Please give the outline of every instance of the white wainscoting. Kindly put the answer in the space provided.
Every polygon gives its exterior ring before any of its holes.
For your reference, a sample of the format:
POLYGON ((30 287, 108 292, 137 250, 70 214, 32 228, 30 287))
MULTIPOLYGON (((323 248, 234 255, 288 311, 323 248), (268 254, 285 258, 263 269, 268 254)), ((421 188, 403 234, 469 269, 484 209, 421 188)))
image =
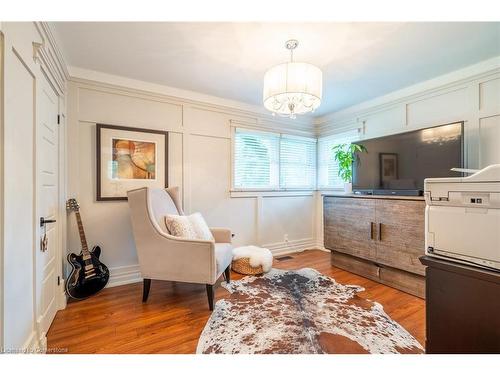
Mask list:
POLYGON ((116 267, 109 268, 110 274, 109 282, 106 287, 108 288, 127 284, 141 282, 143 279, 141 275, 139 265, 135 263, 135 265, 116 267))
POLYGON ((361 138, 365 139, 450 123, 463 121, 465 130, 465 163, 467 168, 482 168, 488 165, 500 162, 499 146, 500 84, 500 56, 456 71, 359 104, 343 110, 315 119, 318 137, 325 136, 356 128, 362 129, 361 138))
MULTIPOLYGON (((261 245, 264 247, 269 249, 272 253, 274 257, 289 254, 301 252, 310 249, 316 249, 325 250, 322 246, 318 247, 318 244, 314 238, 308 238, 310 239, 297 240, 261 245)), ((109 288, 127 284, 142 282, 143 279, 141 275, 139 265, 135 263, 135 265, 116 267, 109 268, 110 274, 110 278, 106 288, 109 288)))
MULTIPOLYGON (((274 253, 279 254, 313 248, 316 242, 316 224, 314 192, 292 195, 288 194, 232 197, 231 191, 231 128, 234 124, 296 134, 314 136, 314 128, 311 120, 305 122, 276 119, 269 115, 250 111, 244 106, 233 108, 198 102, 188 98, 177 98, 147 91, 151 86, 145 82, 141 91, 138 81, 134 81, 134 88, 115 85, 110 81, 113 77, 106 76, 106 82, 90 81, 81 76, 71 78, 68 84, 68 197, 74 197, 78 199, 89 245, 99 245, 103 248, 102 260, 110 269, 109 287, 141 281, 127 202, 95 202, 95 129, 96 123, 158 129, 169 131, 169 155, 168 176, 169 186, 180 186, 185 213, 201 212, 211 227, 229 227, 235 234, 233 242, 235 246, 268 244, 274 253)), ((80 245, 74 215, 68 217, 68 239, 70 252, 79 252, 80 245)))
MULTIPOLYGON (((34 158, 36 149, 36 123, 48 105, 38 97, 43 81, 48 80, 59 97, 56 99, 60 115, 64 117, 65 106, 64 93, 67 70, 47 25, 40 22, 6 22, 0 24, 2 36, 0 57, 3 61, 0 67, 3 80, 2 114, 4 115, 0 139, 2 152, 0 171, 5 178, 1 189, 3 206, 0 210, 2 216, 0 232, 3 244, 0 256, 1 278, 4 283, 0 282, 0 346, 5 350, 42 350, 46 345, 44 333, 37 317, 43 313, 42 302, 44 289, 40 286, 40 281, 43 277, 43 270, 39 267, 41 258, 38 243, 39 219, 38 206, 40 195, 36 188, 35 174, 37 165, 34 158)), ((60 276, 62 260, 56 259, 56 272, 60 276)), ((59 238, 54 240, 64 247, 64 238, 59 238)), ((60 171, 61 182, 65 179, 64 171, 60 171)), ((57 301, 58 306, 63 306, 62 301, 57 301)), ((58 216, 56 226, 61 224, 58 216)), ((64 187, 60 185, 60 190, 64 192, 64 187)))
MULTIPOLYGON (((500 163, 500 56, 471 66, 359 104, 341 111, 329 114, 315 120, 318 137, 326 136, 357 128, 362 129, 361 139, 366 139, 454 122, 464 121, 464 143, 465 165, 469 168, 482 168, 491 164, 500 163)), ((317 248, 324 248, 323 241, 322 199, 321 192, 317 192, 316 201, 316 230, 317 248)))

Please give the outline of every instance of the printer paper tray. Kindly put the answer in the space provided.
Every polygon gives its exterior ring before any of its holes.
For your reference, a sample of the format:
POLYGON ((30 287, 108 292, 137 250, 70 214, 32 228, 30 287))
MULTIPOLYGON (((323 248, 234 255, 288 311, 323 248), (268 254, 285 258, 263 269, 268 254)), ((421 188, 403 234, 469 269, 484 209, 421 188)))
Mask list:
POLYGON ((431 246, 435 249, 463 256, 500 264, 500 209, 475 208, 440 206, 428 206, 427 209, 428 220, 427 225, 427 246, 431 246))

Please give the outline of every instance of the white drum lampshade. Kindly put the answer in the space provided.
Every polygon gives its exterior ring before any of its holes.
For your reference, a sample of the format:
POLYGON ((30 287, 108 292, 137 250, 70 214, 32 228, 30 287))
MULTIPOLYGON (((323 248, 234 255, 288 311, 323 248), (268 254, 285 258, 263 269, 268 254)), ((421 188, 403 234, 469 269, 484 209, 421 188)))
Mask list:
MULTIPOLYGON (((264 77, 263 99, 265 108, 274 113, 292 118, 295 118, 297 114, 304 114, 313 111, 318 108, 321 103, 322 93, 322 71, 317 67, 308 63, 293 62, 293 54, 292 61, 274 66, 267 71, 264 77)), ((292 51, 297 45, 297 41, 287 41, 287 48, 292 51), (289 44, 292 42, 296 44, 289 44)))

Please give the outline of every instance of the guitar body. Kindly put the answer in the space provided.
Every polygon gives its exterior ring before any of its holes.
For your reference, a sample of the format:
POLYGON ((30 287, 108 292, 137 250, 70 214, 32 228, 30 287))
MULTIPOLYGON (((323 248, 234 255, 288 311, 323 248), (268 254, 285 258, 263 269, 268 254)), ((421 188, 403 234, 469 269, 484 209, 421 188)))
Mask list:
POLYGON ((101 250, 99 246, 95 246, 90 252, 90 258, 85 259, 83 252, 78 255, 73 253, 69 254, 67 258, 72 268, 72 270, 66 282, 66 291, 69 296, 74 299, 85 299, 97 293, 105 287, 109 279, 109 270, 104 264, 100 262, 99 258, 101 254, 101 250))

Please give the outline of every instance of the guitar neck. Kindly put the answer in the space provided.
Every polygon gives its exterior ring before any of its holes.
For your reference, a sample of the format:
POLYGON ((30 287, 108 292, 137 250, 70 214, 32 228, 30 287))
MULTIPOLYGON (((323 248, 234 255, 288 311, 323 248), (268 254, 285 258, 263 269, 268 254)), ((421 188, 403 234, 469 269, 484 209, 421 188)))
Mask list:
POLYGON ((89 255, 89 252, 86 238, 83 225, 79 210, 75 212, 79 232, 82 249, 82 253, 85 255, 89 255))

